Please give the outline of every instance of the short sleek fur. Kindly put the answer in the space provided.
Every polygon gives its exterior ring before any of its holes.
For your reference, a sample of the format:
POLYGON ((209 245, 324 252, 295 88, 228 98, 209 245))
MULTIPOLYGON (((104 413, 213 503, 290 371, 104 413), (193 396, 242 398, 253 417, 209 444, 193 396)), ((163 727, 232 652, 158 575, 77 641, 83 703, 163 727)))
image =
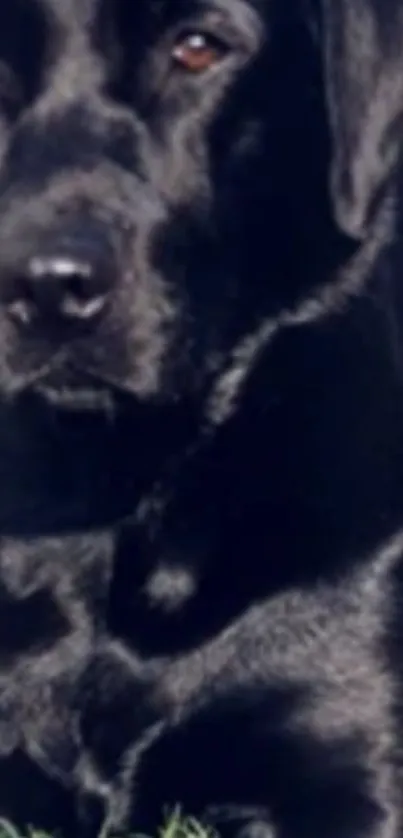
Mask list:
POLYGON ((153 832, 161 822, 165 806, 176 805, 216 826, 222 836, 278 838, 397 838, 403 832, 402 727, 403 382, 400 153, 403 104, 403 15, 399 0, 43 0, 2 0, 0 7, 0 705, 0 816, 73 836, 96 835, 99 829, 153 832))

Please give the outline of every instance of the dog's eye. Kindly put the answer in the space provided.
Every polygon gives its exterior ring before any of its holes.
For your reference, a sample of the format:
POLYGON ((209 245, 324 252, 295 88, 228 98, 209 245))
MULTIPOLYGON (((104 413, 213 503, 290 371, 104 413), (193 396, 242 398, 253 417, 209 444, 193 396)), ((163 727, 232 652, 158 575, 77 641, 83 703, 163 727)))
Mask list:
POLYGON ((203 72, 209 69, 220 61, 225 56, 228 51, 228 46, 218 38, 210 34, 197 31, 190 31, 178 39, 173 48, 172 55, 174 62, 189 73, 198 74, 203 72))

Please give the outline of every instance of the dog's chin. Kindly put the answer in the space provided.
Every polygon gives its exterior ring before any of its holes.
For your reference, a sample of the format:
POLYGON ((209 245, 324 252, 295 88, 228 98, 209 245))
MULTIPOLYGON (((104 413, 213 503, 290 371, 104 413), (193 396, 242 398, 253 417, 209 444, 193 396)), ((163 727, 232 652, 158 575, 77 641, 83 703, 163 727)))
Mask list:
POLYGON ((0 534, 17 535, 55 534, 64 531, 80 531, 112 525, 133 514, 138 504, 188 443, 192 425, 187 411, 182 410, 173 402, 166 404, 145 403, 126 391, 93 376, 59 370, 32 380, 10 401, 0 404, 0 534))
POLYGON ((0 412, 0 533, 17 536, 52 534, 68 531, 80 531, 108 526, 133 513, 137 504, 157 476, 166 456, 163 446, 155 443, 155 427, 148 435, 148 411, 135 398, 116 391, 102 381, 92 380, 84 375, 64 375, 59 372, 29 381, 11 400, 2 400, 0 412))

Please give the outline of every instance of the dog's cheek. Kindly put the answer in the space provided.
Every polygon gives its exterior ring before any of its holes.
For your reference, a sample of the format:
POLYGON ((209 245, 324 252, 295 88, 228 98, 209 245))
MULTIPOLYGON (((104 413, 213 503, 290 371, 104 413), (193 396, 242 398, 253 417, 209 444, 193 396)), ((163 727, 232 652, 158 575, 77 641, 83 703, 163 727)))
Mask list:
MULTIPOLYGON (((0 110, 0 183, 1 183, 3 163, 7 150, 9 144, 10 136, 10 130, 7 121, 5 117, 0 110)), ((1 186, 0 188, 0 195, 1 193, 1 186)))

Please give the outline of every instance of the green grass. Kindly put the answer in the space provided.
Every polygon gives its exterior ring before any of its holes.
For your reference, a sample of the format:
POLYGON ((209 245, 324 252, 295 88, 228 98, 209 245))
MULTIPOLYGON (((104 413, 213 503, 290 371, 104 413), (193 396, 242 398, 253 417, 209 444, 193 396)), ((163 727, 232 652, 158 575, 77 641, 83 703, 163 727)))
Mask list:
MULTIPOLYGON (((134 834, 124 837, 127 838, 217 838, 216 834, 213 830, 201 825, 196 819, 184 816, 178 808, 167 817, 164 823, 158 831, 156 836, 142 836, 134 834)), ((0 838, 51 838, 47 834, 39 830, 31 829, 26 835, 21 835, 17 829, 9 822, 0 818, 0 838)), ((112 835, 111 838, 117 838, 112 835)))
POLYGON ((165 823, 159 830, 157 838, 217 838, 216 833, 211 829, 201 825, 196 819, 183 816, 179 808, 168 816, 165 823))
MULTIPOLYGON (((0 819, 0 838, 24 838, 14 826, 9 822, 3 819, 0 819)), ((25 838, 50 838, 45 833, 38 830, 31 829, 29 835, 25 838)))

